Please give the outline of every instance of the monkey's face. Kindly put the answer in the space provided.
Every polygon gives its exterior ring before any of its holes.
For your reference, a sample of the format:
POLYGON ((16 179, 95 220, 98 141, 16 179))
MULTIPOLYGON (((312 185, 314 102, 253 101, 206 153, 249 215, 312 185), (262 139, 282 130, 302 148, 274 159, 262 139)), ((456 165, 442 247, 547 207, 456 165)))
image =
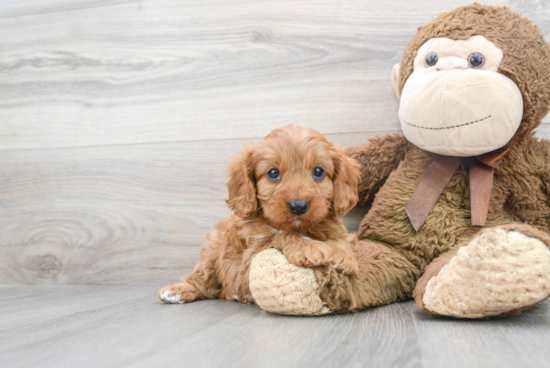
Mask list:
MULTIPOLYGON (((521 122, 523 113, 523 102, 520 90, 512 80, 498 72, 503 56, 502 50, 484 37, 477 35, 465 40, 454 40, 447 38, 432 38, 419 49, 414 61, 414 70, 407 80, 402 90, 399 111, 399 118, 404 134, 408 140, 422 149, 443 155, 458 156, 474 156, 495 150, 505 145, 513 137, 521 122)), ((399 84, 399 64, 394 67, 392 78, 395 89, 399 84)))

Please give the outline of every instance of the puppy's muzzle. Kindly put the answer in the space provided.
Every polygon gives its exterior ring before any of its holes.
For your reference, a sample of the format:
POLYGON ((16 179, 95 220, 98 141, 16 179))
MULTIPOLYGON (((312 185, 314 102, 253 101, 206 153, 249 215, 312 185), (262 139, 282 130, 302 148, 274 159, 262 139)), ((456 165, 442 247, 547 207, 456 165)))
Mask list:
POLYGON ((300 199, 295 199, 290 201, 287 205, 291 213, 295 215, 301 215, 307 212, 309 205, 308 201, 300 199))

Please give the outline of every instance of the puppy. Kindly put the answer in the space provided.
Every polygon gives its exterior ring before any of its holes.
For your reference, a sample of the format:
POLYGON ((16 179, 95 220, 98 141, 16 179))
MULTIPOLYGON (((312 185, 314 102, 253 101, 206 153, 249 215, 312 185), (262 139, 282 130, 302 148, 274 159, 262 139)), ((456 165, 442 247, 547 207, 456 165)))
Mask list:
POLYGON ((346 156, 342 148, 326 140, 323 135, 312 129, 291 125, 273 131, 258 144, 246 146, 230 165, 228 185, 229 197, 227 204, 235 213, 218 223, 214 230, 208 233, 201 250, 201 258, 190 275, 182 277, 181 283, 166 286, 159 291, 158 296, 164 303, 180 303, 209 298, 232 299, 249 303, 254 302, 249 289, 249 268, 252 258, 258 253, 268 248, 278 248, 293 265, 308 267, 329 265, 349 275, 355 274, 358 269, 351 244, 346 241, 347 232, 341 217, 356 204, 359 173, 353 160, 346 156))

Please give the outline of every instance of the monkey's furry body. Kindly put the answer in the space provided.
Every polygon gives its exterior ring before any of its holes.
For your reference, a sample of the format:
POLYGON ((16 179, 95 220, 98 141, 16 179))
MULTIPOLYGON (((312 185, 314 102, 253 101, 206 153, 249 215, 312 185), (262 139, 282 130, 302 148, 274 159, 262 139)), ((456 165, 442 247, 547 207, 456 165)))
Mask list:
MULTIPOLYGON (((355 276, 344 275, 328 267, 316 267, 310 281, 324 304, 306 314, 353 311, 406 299, 414 295, 420 308, 427 312, 461 318, 477 318, 518 313, 546 300, 550 295, 550 141, 533 138, 533 131, 548 111, 550 102, 550 47, 533 23, 506 8, 474 4, 449 12, 420 28, 405 51, 401 65, 394 68, 393 83, 401 101, 399 115, 405 135, 379 137, 362 146, 350 148, 346 152, 360 164, 359 200, 369 209, 358 230, 354 251, 359 270, 355 276), (437 156, 465 156, 427 215, 416 232, 405 209, 437 156), (472 211, 483 211, 483 203, 474 203, 472 192, 490 193, 485 226, 472 226, 472 211), (478 163, 475 156, 505 145, 508 151, 494 168, 478 163), (485 171, 485 179, 476 184, 471 175, 471 168, 476 165, 485 171), (417 93, 424 93, 424 99, 416 99, 417 93), (503 95, 504 88, 512 92, 503 95), (485 56, 477 47, 484 48, 485 56)), ((293 271, 270 273, 276 263, 284 266, 284 261, 271 251, 272 258, 263 256, 252 263, 251 286, 256 301, 262 308, 279 313, 293 313, 292 304, 299 310, 305 310, 298 292, 292 301, 272 294, 274 290, 295 288, 290 276, 293 271)))

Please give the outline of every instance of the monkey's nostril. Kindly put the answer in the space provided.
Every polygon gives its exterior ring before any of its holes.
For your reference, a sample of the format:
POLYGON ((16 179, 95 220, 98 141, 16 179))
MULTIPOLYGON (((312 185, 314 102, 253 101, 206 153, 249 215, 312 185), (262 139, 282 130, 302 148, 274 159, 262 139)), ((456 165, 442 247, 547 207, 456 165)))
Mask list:
POLYGON ((307 211, 309 207, 309 203, 305 200, 297 199, 299 200, 291 200, 287 205, 291 213, 295 215, 301 215, 307 212, 307 211))

